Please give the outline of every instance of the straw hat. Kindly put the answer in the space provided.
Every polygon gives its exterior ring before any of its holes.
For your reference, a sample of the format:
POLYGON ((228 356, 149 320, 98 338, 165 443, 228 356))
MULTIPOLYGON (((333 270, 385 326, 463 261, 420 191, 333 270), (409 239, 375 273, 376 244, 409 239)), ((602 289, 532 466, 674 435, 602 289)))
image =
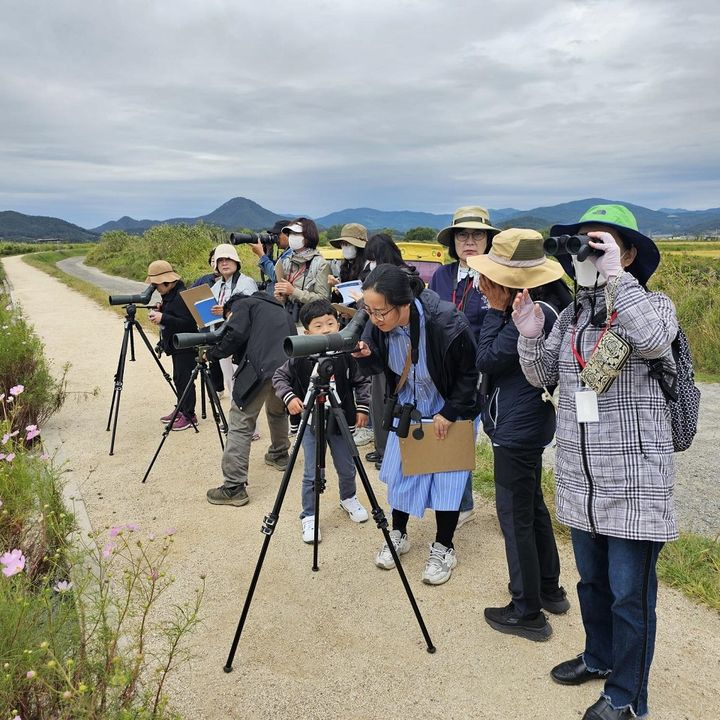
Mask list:
POLYGON ((150 263, 147 271, 148 275, 144 283, 153 284, 159 284, 165 282, 171 282, 181 280, 181 278, 173 269, 169 262, 162 260, 157 260, 150 263))
POLYGON ((213 266, 216 271, 219 260, 224 259, 229 259, 235 261, 240 267, 240 260, 236 248, 230 244, 220 244, 215 248, 213 256, 213 266))
POLYGON ((452 225, 441 230, 438 234, 436 239, 439 243, 452 248, 451 242, 454 238, 455 230, 460 228, 477 229, 487 231, 488 239, 488 243, 494 235, 501 231, 491 225, 488 211, 484 208, 477 206, 466 206, 457 208, 453 216, 452 225))
POLYGON ((494 238, 492 246, 487 254, 468 257, 466 261, 470 267, 499 285, 511 288, 534 288, 559 279, 564 275, 564 268, 557 262, 546 257, 543 248, 543 236, 533 229, 511 228, 498 233, 494 238))
POLYGON ((332 246, 339 249, 344 241, 345 242, 359 248, 364 248, 368 240, 366 227, 357 223, 348 223, 343 226, 341 232, 340 237, 329 241, 332 246))

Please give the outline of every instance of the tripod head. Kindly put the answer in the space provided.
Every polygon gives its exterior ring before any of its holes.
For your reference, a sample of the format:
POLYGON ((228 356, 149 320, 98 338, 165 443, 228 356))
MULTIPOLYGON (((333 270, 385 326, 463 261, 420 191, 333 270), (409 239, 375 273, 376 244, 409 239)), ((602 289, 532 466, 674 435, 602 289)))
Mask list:
POLYGON ((152 310, 156 309, 155 306, 145 305, 140 305, 133 303, 129 303, 123 306, 123 310, 124 308, 126 314, 125 319, 135 320, 136 312, 138 308, 143 309, 147 309, 152 310))

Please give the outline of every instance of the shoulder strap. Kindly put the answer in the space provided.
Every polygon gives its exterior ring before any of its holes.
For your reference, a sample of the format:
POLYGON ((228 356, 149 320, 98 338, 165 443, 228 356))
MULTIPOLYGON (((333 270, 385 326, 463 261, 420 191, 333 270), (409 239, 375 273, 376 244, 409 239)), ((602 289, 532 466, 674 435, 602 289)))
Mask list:
POLYGON ((403 387, 407 380, 409 374, 409 370, 411 365, 412 355, 412 351, 410 346, 408 349, 405 364, 399 381, 395 389, 395 393, 398 394, 403 387))

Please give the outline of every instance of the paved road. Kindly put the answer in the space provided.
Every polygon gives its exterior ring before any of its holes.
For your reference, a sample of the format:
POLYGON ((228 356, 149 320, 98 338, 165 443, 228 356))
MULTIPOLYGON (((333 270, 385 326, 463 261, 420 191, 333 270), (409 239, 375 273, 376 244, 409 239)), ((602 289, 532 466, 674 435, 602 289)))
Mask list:
MULTIPOLYGON (((718 468, 720 441, 720 384, 702 383, 701 387, 702 395, 699 430, 691 450, 676 455, 677 478, 675 498, 681 529, 713 537, 720 535, 720 472, 718 468)), ((143 290, 146 286, 142 283, 106 274, 93 267, 85 266, 83 257, 71 257, 57 263, 58 267, 69 274, 97 285, 112 293, 129 293, 143 290)), ((546 453, 547 459, 553 463, 552 453, 546 453)))

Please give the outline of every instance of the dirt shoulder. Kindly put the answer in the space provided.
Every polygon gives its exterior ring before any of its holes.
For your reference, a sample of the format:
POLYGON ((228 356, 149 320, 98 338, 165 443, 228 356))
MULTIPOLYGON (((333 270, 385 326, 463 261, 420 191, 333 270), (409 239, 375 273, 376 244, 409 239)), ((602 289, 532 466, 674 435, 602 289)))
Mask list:
MULTIPOLYGON (((396 572, 377 570, 371 560, 383 537, 371 523, 353 525, 338 507, 337 483, 331 470, 321 509, 320 573, 310 571, 312 548, 301 543, 298 517, 301 461, 293 476, 277 530, 271 542, 232 673, 222 671, 262 542, 261 521, 274 503, 281 475, 263 464, 268 434, 264 416, 260 424, 261 440, 252 445, 250 504, 242 508, 210 506, 204 491, 220 483, 220 447, 212 420, 201 421, 200 432, 170 433, 147 484, 139 483, 163 435, 158 418, 172 407, 172 395, 146 350, 138 348, 136 362, 127 364, 114 457, 108 457, 109 435, 105 430, 123 328, 121 319, 17 258, 3 259, 16 298, 42 338, 56 372, 69 361, 68 402, 42 432, 67 462, 67 479, 82 495, 94 528, 135 521, 148 529, 177 528, 173 559, 176 582, 166 600, 171 604, 190 597, 202 573, 207 576, 204 623, 192 638, 197 658, 172 679, 172 702, 188 718, 358 718, 367 716, 449 718, 551 717, 557 720, 576 720, 599 693, 599 685, 570 688, 552 684, 548 669, 582 650, 583 632, 574 588, 577 578, 569 545, 561 544, 562 578, 574 605, 566 616, 551 619, 555 632, 549 642, 537 644, 493 632, 483 620, 483 607, 507 603, 504 548, 492 505, 477 499, 477 520, 458 531, 456 541, 459 563, 450 583, 439 587, 423 586, 419 578, 434 531, 432 519, 412 520, 408 531, 414 547, 402 560, 438 653, 429 655, 396 572), (83 394, 97 388, 101 391, 88 399, 83 394)), ((650 684, 652 717, 665 720, 711 720, 717 717, 717 689, 720 685, 720 616, 663 587, 659 594, 657 647, 650 684)), ((384 499, 384 490, 373 468, 367 470, 378 496, 384 499)))

